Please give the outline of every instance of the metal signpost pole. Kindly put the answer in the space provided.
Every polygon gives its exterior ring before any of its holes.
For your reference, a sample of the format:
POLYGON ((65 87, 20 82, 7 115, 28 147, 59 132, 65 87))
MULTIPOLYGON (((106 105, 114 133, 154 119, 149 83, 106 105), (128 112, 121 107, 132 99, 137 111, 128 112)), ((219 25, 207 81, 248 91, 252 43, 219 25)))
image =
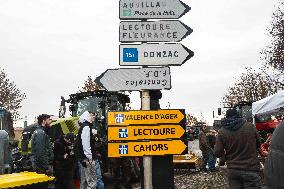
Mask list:
MULTIPOLYGON (((153 189, 152 180, 152 157, 150 156, 143 156, 143 160, 144 174, 144 188, 147 189, 153 189)), ((150 110, 150 99, 149 90, 144 90, 140 92, 142 93, 141 98, 142 110, 150 110)))

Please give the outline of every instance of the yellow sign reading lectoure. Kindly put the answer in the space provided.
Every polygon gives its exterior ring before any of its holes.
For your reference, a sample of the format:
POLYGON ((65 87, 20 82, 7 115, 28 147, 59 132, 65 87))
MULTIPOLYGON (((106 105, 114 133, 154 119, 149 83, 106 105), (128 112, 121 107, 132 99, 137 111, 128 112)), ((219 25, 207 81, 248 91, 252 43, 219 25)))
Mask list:
POLYGON ((180 154, 185 150, 186 146, 182 141, 178 140, 175 140, 171 141, 159 141, 139 142, 118 143, 108 143, 108 157, 113 157, 134 156, 143 156, 147 155, 148 156, 159 155, 176 154, 180 154))
POLYGON ((108 112, 108 125, 141 125, 146 124, 144 125, 167 124, 177 124, 181 122, 184 118, 185 116, 182 112, 181 110, 150 110, 148 111, 138 111, 118 112, 108 112))
POLYGON ((119 140, 117 141, 128 140, 132 140, 153 139, 178 139, 184 134, 185 130, 179 125, 168 125, 150 126, 146 125, 148 126, 137 126, 117 127, 108 127, 108 141, 114 141, 119 140))

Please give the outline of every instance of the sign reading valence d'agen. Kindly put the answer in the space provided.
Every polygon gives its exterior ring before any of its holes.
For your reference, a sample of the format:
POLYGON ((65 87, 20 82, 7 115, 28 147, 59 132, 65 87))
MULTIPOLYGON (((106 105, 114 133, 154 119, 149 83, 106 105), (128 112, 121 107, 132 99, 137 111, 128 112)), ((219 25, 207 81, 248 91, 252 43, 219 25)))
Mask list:
POLYGON ((172 110, 168 109, 170 110, 149 110, 145 111, 141 110, 142 111, 136 110, 124 112, 108 112, 108 125, 111 126, 117 126, 122 125, 120 126, 127 125, 143 125, 164 124, 179 124, 185 117, 183 110, 172 110))

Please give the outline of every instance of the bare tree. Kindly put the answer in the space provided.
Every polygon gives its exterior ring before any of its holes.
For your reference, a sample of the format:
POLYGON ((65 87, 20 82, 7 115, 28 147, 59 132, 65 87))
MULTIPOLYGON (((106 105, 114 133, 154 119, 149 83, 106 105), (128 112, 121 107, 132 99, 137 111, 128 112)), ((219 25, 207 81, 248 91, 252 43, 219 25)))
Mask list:
POLYGON ((198 121, 198 119, 192 114, 188 113, 187 115, 186 113, 186 124, 190 126, 191 126, 195 125, 198 121))
POLYGON ((279 3, 277 7, 273 13, 271 22, 267 29, 268 36, 270 37, 270 44, 268 45, 262 50, 261 55, 261 59, 264 60, 265 64, 271 66, 279 71, 284 72, 284 19, 284 0, 279 0, 279 3))
POLYGON ((222 100, 223 105, 227 107, 235 106, 238 102, 243 101, 256 101, 266 97, 277 92, 281 87, 275 82, 275 78, 269 76, 269 71, 264 68, 263 68, 259 70, 254 70, 254 69, 250 67, 246 67, 245 70, 232 86, 228 88, 228 89, 222 100), (266 71, 266 73, 263 72, 266 71))
POLYGON ((95 79, 94 79, 90 76, 88 76, 87 80, 84 81, 84 85, 80 90, 80 92, 94 91, 98 90, 103 89, 100 85, 96 83, 95 79))
POLYGON ((27 98, 26 97, 25 93, 22 93, 20 89, 18 89, 14 82, 10 80, 4 70, 0 68, 0 107, 3 107, 12 113, 13 117, 14 121, 15 120, 19 119, 19 114, 18 110, 22 107, 22 101, 27 98))

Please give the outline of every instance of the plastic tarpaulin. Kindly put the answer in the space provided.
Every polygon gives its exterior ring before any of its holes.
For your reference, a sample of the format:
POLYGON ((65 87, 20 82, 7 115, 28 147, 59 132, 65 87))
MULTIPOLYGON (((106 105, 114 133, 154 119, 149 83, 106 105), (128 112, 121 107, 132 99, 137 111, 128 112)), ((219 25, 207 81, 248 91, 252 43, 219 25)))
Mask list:
POLYGON ((279 108, 284 107, 284 90, 272 95, 258 101, 253 103, 252 106, 252 112, 253 116, 258 114, 262 114, 272 112, 277 111, 279 108))

